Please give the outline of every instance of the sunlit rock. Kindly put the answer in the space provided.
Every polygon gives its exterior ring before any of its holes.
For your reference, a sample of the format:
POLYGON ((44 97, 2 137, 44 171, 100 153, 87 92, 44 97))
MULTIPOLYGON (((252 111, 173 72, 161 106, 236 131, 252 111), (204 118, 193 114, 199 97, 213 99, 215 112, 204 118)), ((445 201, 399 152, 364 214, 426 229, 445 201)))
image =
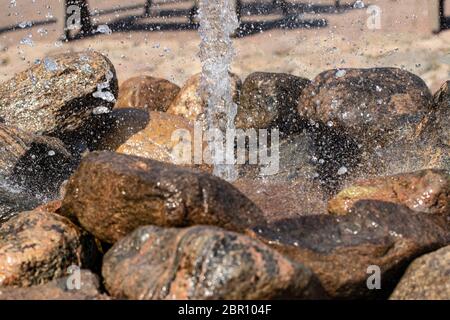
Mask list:
MULTIPOLYGON (((182 116, 191 121, 203 120, 204 116, 206 103, 200 91, 201 81, 201 74, 196 74, 187 80, 176 97, 172 102, 167 110, 168 113, 182 116)), ((240 89, 242 85, 241 81, 237 75, 231 74, 233 97, 234 102, 239 104, 240 89)))
POLYGON ((166 227, 181 227, 201 224, 218 226, 233 231, 243 232, 254 225, 265 223, 260 210, 253 203, 230 184, 209 174, 144 158, 108 152, 94 152, 85 157, 69 182, 61 211, 63 215, 74 214, 82 226, 102 241, 113 243, 139 226, 151 224, 166 227))
POLYGON ((240 103, 236 120, 236 127, 245 129, 249 128, 260 129, 264 129, 279 128, 281 132, 287 134, 298 131, 302 127, 302 122, 297 111, 300 95, 302 91, 310 81, 307 79, 283 73, 272 73, 256 72, 249 75, 245 80, 242 86, 240 99, 240 103))
POLYGON ((362 200, 377 200, 405 205, 413 211, 433 214, 450 215, 450 174, 443 170, 426 170, 417 172, 401 174, 393 176, 376 178, 360 181, 345 189, 328 202, 328 211, 333 214, 344 215, 349 213, 356 202, 362 200))
POLYGON ((425 253, 450 244, 450 229, 445 217, 415 212, 406 207, 391 203, 364 200, 356 203, 350 214, 340 217, 329 215, 315 215, 283 220, 271 224, 266 228, 254 228, 254 235, 289 258, 310 268, 319 278, 323 286, 332 298, 387 298, 400 278, 409 262, 425 253))
POLYGON ((450 269, 450 245, 439 250, 423 256, 413 261, 408 268, 406 272, 390 297, 391 300, 450 300, 450 283, 449 279, 450 269))
POLYGON ((212 227, 194 227, 182 229, 165 229, 147 225, 138 229, 128 236, 116 243, 105 256, 102 272, 107 289, 113 297, 144 300, 159 299, 186 299, 190 300, 205 299, 268 299, 283 298, 287 299, 302 298, 325 298, 323 290, 312 272, 302 265, 290 261, 266 245, 242 235, 212 227))
POLYGON ((158 111, 165 112, 180 90, 180 88, 176 85, 167 80, 148 76, 139 76, 128 79, 119 86, 119 96, 115 108, 137 108, 152 111, 158 111))
POLYGON ((84 51, 77 53, 67 53, 48 57, 35 64, 28 69, 17 74, 11 79, 0 84, 0 115, 7 125, 12 125, 24 130, 35 133, 40 133, 61 138, 76 134, 78 129, 91 117, 96 109, 112 110, 117 95, 118 85, 114 67, 106 57, 96 51, 84 51))
POLYGON ((81 266, 90 266, 94 262, 91 254, 93 250, 90 238, 85 236, 81 230, 64 217, 51 213, 40 211, 30 211, 19 214, 0 226, 0 287, 10 286, 17 287, 25 287, 42 284, 65 275, 71 265, 81 266))

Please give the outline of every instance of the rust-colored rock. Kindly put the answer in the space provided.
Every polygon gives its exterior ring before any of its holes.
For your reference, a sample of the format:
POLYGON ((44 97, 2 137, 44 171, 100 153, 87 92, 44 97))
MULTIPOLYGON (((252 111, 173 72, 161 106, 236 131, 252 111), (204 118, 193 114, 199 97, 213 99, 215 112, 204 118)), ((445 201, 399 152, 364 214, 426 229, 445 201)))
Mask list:
MULTIPOLYGON (((133 135, 118 147, 116 151, 122 154, 138 156, 163 162, 190 166, 194 167, 194 128, 190 122, 183 117, 165 113, 157 112, 150 112, 150 117, 148 125, 142 130, 133 135), (185 150, 187 154, 183 154, 185 150)), ((205 144, 201 145, 206 148, 205 144)))
POLYGON ((249 75, 244 82, 241 89, 240 104, 236 118, 236 127, 245 129, 249 128, 260 129, 265 129, 278 128, 283 133, 287 134, 298 131, 301 127, 301 120, 297 111, 300 95, 302 91, 310 81, 306 79, 283 73, 273 73, 257 72, 249 75))
POLYGON ((15 126, 23 130, 34 133, 40 133, 61 138, 76 133, 93 114, 104 113, 113 108, 118 89, 117 80, 114 67, 106 57, 96 51, 85 51, 77 53, 66 53, 44 58, 43 60, 26 70, 15 75, 12 79, 0 84, 0 117, 4 119, 5 124, 15 126))
POLYGON ((70 179, 61 210, 64 215, 75 214, 83 227, 102 241, 113 243, 139 226, 151 224, 166 227, 181 227, 202 224, 219 226, 232 231, 244 231, 255 224, 264 223, 261 212, 253 203, 230 184, 212 175, 198 171, 139 157, 124 155, 108 152, 95 152, 86 156, 82 161, 79 168, 70 179))
POLYGON ((375 147, 389 140, 401 141, 414 139, 421 123, 432 107, 432 96, 423 80, 417 76, 404 70, 393 68, 375 68, 371 69, 343 69, 326 71, 318 75, 309 86, 303 90, 299 103, 298 109, 300 114, 307 119, 320 122, 331 127, 335 127, 348 134, 366 147, 375 147))
POLYGON ((78 228, 67 219, 56 214, 39 211, 22 212, 0 226, 0 287, 10 286, 17 287, 25 287, 42 284, 65 275, 71 265, 81 266, 91 262, 91 251, 89 240, 78 228))
POLYGON ((0 300, 107 300, 110 298, 100 292, 100 282, 98 276, 87 270, 79 270, 80 281, 74 279, 73 276, 77 276, 74 271, 72 277, 71 275, 53 280, 45 284, 32 286, 27 288, 14 288, 8 287, 4 288, 0 288, 0 300))
POLYGON ((255 236, 277 249, 286 256, 310 268, 319 278, 323 286, 330 296, 334 298, 387 298, 393 289, 409 263, 414 259, 425 253, 438 249, 450 243, 450 230, 445 217, 418 213, 400 205, 376 201, 368 201, 364 200, 356 203, 351 213, 345 216, 339 217, 328 215, 313 215, 279 221, 270 225, 266 228, 255 228, 255 236), (368 290, 367 281, 372 273, 368 273, 369 266, 379 266, 381 273, 381 290, 368 290))
POLYGON ((108 292, 114 297, 144 300, 157 299, 186 299, 190 300, 207 299, 232 299, 321 298, 325 297, 323 290, 312 272, 300 264, 294 263, 263 244, 245 236, 217 228, 200 226, 183 229, 169 229, 147 226, 138 229, 114 245, 105 256, 102 272, 108 292))
POLYGON ((360 200, 377 200, 404 205, 414 211, 435 214, 450 215, 450 174, 443 170, 426 170, 417 172, 401 174, 393 176, 376 178, 360 181, 345 189, 328 202, 328 211, 333 214, 344 215, 349 213, 356 202, 360 200))
POLYGON ((392 300, 450 300, 450 245, 439 250, 423 256, 413 261, 397 286, 390 298, 392 300))
MULTIPOLYGON (((191 121, 202 120, 206 103, 200 92, 201 80, 201 74, 196 74, 189 78, 176 97, 172 102, 167 110, 168 113, 182 116, 191 121)), ((232 90, 234 94, 233 99, 236 103, 239 103, 240 89, 242 84, 241 81, 237 75, 231 74, 232 90)))
POLYGON ((149 111, 158 111, 165 112, 180 90, 178 86, 167 80, 148 76, 139 76, 128 79, 119 86, 119 96, 115 108, 137 108, 149 111))

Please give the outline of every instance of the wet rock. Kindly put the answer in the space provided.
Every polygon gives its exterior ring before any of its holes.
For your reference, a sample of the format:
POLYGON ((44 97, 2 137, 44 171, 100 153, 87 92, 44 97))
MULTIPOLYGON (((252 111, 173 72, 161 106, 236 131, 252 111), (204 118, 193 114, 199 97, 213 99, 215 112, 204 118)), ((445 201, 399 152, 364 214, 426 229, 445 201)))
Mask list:
POLYGON ((39 211, 22 212, 0 226, 0 287, 8 286, 19 287, 25 287, 42 284, 54 279, 64 276, 68 268, 72 265, 81 266, 87 264, 92 257, 88 242, 88 238, 84 237, 82 232, 66 218, 51 213, 39 211))
POLYGON ((317 121, 330 127, 334 127, 350 136, 365 147, 373 147, 380 145, 389 140, 394 141, 413 140, 417 131, 432 105, 432 96, 423 80, 415 75, 403 70, 394 68, 375 68, 371 69, 343 69, 326 71, 317 76, 310 85, 303 90, 298 107, 299 113, 308 120, 317 121))
POLYGON ((53 280, 45 284, 32 286, 27 288, 12 288, 8 287, 4 288, 0 288, 0 300, 109 300, 108 296, 101 294, 99 277, 88 270, 80 270, 78 274, 74 273, 78 271, 76 271, 71 275, 53 280), (79 281, 73 277, 75 276, 79 276, 80 276, 79 281))
MULTIPOLYGON (((201 80, 201 74, 196 74, 187 80, 176 97, 172 102, 167 110, 168 113, 182 116, 191 121, 201 120, 204 115, 204 110, 206 103, 200 92, 201 80)), ((241 81, 237 75, 231 74, 232 90, 234 94, 233 99, 238 105, 239 101, 240 89, 242 85, 241 81)))
POLYGON ((257 72, 249 75, 244 82, 242 86, 240 100, 240 105, 236 119, 236 126, 245 129, 249 128, 262 129, 279 128, 281 132, 287 134, 298 131, 301 127, 301 120, 297 111, 300 95, 302 91, 310 81, 306 79, 287 74, 279 73, 271 73, 257 72))
POLYGON ((139 157, 124 155, 108 152, 95 152, 86 156, 75 173, 69 181, 61 210, 63 215, 74 213, 83 227, 102 241, 113 243, 139 226, 151 224, 166 227, 181 227, 201 224, 218 226, 234 231, 244 231, 255 224, 264 223, 259 209, 248 199, 228 183, 209 174, 139 157))
MULTIPOLYGON (((119 146, 116 150, 119 153, 129 155, 138 156, 163 162, 190 166, 194 167, 194 128, 190 122, 183 117, 159 112, 150 112, 150 120, 145 128, 133 135, 119 146)), ((203 143, 201 146, 207 147, 203 143)))
POLYGON ((31 192, 50 193, 54 193, 62 181, 68 177, 73 160, 71 155, 59 139, 32 134, 16 128, 0 124, 0 178, 9 183, 25 187, 31 192))
POLYGON ((263 213, 264 217, 269 223, 290 218, 296 218, 301 216, 317 214, 327 214, 326 206, 327 202, 320 186, 308 179, 300 179, 292 181, 278 182, 262 180, 240 179, 232 184, 259 207, 263 213))
POLYGON ((32 195, 28 194, 22 189, 17 186, 7 184, 3 181, 0 185, 0 225, 9 219, 13 217, 17 213, 33 209, 40 204, 41 200, 37 198, 32 195))
POLYGON ((312 135, 305 132, 299 132, 288 136, 288 137, 273 139, 273 136, 267 139, 271 142, 261 141, 269 145, 268 149, 271 150, 271 156, 265 164, 259 156, 257 164, 249 163, 247 155, 247 163, 239 167, 239 173, 241 178, 252 179, 262 179, 275 182, 291 181, 300 179, 311 180, 317 177, 317 168, 316 149, 312 135), (270 168, 270 170, 261 170, 264 168, 270 168))
POLYGON ((328 202, 328 211, 333 214, 344 215, 349 213, 356 202, 360 200, 377 200, 404 205, 414 211, 433 214, 450 215, 450 174, 443 170, 426 170, 416 172, 403 174, 387 177, 382 177, 365 180, 356 183, 342 191, 328 202))
POLYGON ((158 111, 165 112, 180 90, 180 88, 176 85, 167 80, 148 76, 137 76, 139 77, 134 77, 127 80, 119 86, 119 96, 115 108, 138 108, 150 111, 158 111))
POLYGON ((255 228, 255 236, 281 252, 292 260, 303 264, 311 269, 319 278, 323 286, 330 296, 334 298, 387 298, 392 291, 407 266, 412 260, 421 255, 450 244, 450 232, 446 219, 441 216, 435 216, 418 213, 400 205, 376 201, 363 201, 356 202, 351 213, 345 216, 339 217, 328 215, 313 215, 279 221, 265 228, 255 228), (381 290, 369 290, 368 279, 374 273, 369 273, 371 266, 379 267, 381 274, 381 290))
POLYGON ((450 300, 450 245, 439 250, 416 259, 409 267, 389 299, 393 300, 450 300))
POLYGON ((148 226, 139 228, 131 234, 114 245, 105 256, 102 272, 108 292, 114 297, 144 300, 157 299, 187 299, 191 300, 202 299, 264 299, 287 298, 324 298, 324 293, 311 271, 299 264, 293 263, 263 244, 248 237, 217 228, 200 226, 183 229, 167 229, 148 226))
POLYGON ((81 135, 84 139, 84 146, 81 146, 81 150, 87 149, 91 151, 98 150, 103 150, 114 151, 121 145, 134 135, 145 129, 149 122, 150 118, 148 111, 139 109, 119 108, 120 109, 115 109, 111 112, 106 114, 94 116, 85 127, 81 135))
POLYGON ((17 74, 10 80, 0 84, 0 116, 4 119, 6 124, 15 126, 23 130, 35 133, 41 133, 62 138, 68 135, 76 134, 77 130, 95 113, 104 113, 113 108, 118 89, 117 81, 114 67, 106 57, 95 51, 83 51, 85 52, 61 54, 45 58, 27 70, 17 74))

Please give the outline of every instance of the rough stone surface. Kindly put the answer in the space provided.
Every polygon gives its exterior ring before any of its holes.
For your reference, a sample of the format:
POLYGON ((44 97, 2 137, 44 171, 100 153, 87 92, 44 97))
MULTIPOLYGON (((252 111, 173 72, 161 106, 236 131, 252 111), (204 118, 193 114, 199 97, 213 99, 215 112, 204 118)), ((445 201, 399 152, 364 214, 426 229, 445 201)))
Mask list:
POLYGON ((405 274, 389 299, 396 300, 450 300, 450 245, 439 250, 416 259, 408 268, 405 274))
MULTIPOLYGON (((196 74, 188 79, 176 97, 172 102, 167 110, 168 113, 182 116, 191 121, 202 120, 204 116, 204 110, 206 103, 200 92, 201 80, 201 74, 196 74)), ((237 75, 231 74, 232 90, 234 94, 233 100, 238 104, 239 103, 240 89, 242 85, 241 81, 237 75)))
POLYGON ((310 85, 303 90, 298 107, 299 113, 308 120, 318 121, 331 127, 336 127, 345 132, 365 146, 373 146, 381 145, 387 140, 394 140, 413 139, 423 120, 432 107, 432 96, 423 80, 413 74, 403 70, 394 68, 375 68, 371 69, 343 69, 326 71, 317 76, 310 85))
POLYGON ((450 81, 448 81, 443 84, 441 88, 434 96, 434 103, 435 111, 434 116, 431 122, 433 127, 434 131, 438 137, 440 143, 441 143, 447 147, 446 149, 450 154, 450 126, 448 125, 450 121, 450 81))
POLYGON ((119 96, 115 108, 138 108, 150 111, 158 111, 165 112, 180 90, 180 88, 176 85, 167 80, 148 76, 139 76, 128 79, 119 86, 119 96))
POLYGON ((263 299, 286 298, 324 298, 324 293, 311 271, 299 264, 293 263, 263 244, 248 237, 217 228, 200 226, 183 229, 165 229, 147 225, 138 229, 114 245, 105 256, 102 272, 108 292, 115 297, 145 300, 152 299, 263 299))
POLYGON ((0 300, 107 300, 110 298, 100 292, 100 282, 98 276, 97 276, 88 270, 79 270, 80 280, 78 284, 70 275, 65 277, 53 280, 45 284, 24 288, 0 288, 0 300))
POLYGON ((253 203, 230 184, 209 174, 139 157, 124 155, 108 152, 95 152, 86 156, 78 169, 69 181, 61 210, 63 214, 75 214, 82 226, 102 241, 113 243, 139 226, 150 224, 167 227, 181 227, 201 224, 218 226, 234 231, 244 231, 255 224, 264 223, 260 210, 253 203))
POLYGON ((9 183, 24 187, 35 192, 55 192, 61 182, 68 177, 71 168, 72 156, 67 150, 62 142, 56 138, 47 137, 28 133, 16 128, 0 124, 0 178, 9 183))
POLYGON ((85 52, 63 54, 47 57, 27 70, 17 74, 10 80, 0 84, 0 117, 4 119, 5 123, 33 133, 41 133, 52 136, 61 137, 72 133, 82 126, 94 113, 99 113, 112 109, 117 95, 118 87, 114 67, 106 57, 95 51, 83 51, 85 52))
POLYGON ((240 105, 236 119, 236 126, 245 129, 249 128, 262 129, 279 128, 281 132, 288 134, 297 131, 301 128, 301 120, 297 111, 300 95, 302 91, 310 81, 306 79, 287 74, 279 73, 273 73, 257 72, 249 75, 244 82, 242 86, 240 100, 240 105))
MULTIPOLYGON (((123 143, 115 150, 119 153, 129 155, 138 156, 163 162, 194 167, 194 128, 190 122, 183 117, 165 113, 157 112, 150 112, 150 119, 148 125, 142 130, 133 135, 123 143)), ((198 167, 207 167, 199 165, 198 167)))
POLYGON ((355 203, 360 200, 377 200, 405 205, 412 210, 419 212, 434 214, 450 215, 450 174, 443 170, 426 170, 416 172, 403 174, 387 177, 382 177, 360 181, 345 189, 328 202, 328 211, 335 214, 342 215, 348 214, 355 203))
POLYGON ((25 287, 42 284, 54 279, 64 276, 68 268, 72 265, 86 265, 92 257, 87 237, 73 224, 67 219, 56 214, 39 211, 22 212, 0 226, 0 287, 8 286, 19 287, 25 287))
POLYGON ((277 249, 286 256, 310 268, 319 278, 323 286, 330 296, 334 298, 387 298, 393 289, 409 263, 417 257, 425 253, 438 249, 450 243, 450 232, 446 219, 441 216, 433 216, 413 211, 403 206, 377 201, 359 201, 354 207, 351 213, 345 216, 339 217, 328 215, 313 215, 279 221, 270 225, 266 228, 255 228, 255 236, 277 249), (367 286, 367 279, 371 276, 367 272, 369 266, 376 266, 380 267, 382 281, 380 290, 369 290, 367 286))

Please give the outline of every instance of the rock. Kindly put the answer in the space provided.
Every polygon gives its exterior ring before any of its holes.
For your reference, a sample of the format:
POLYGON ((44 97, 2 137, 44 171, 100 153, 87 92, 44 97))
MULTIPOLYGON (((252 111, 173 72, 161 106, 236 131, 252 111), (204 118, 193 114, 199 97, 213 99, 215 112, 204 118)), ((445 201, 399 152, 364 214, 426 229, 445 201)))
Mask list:
POLYGON ((251 128, 258 129, 264 129, 279 128, 281 132, 287 134, 298 131, 301 127, 301 120, 297 111, 300 95, 303 89, 309 84, 310 80, 283 73, 273 73, 257 72, 249 75, 244 82, 242 86, 240 100, 240 105, 236 119, 236 126, 245 129, 251 128))
POLYGON ((100 282, 98 276, 97 276, 88 270, 79 270, 80 279, 79 283, 73 278, 76 274, 53 280, 45 284, 32 286, 27 288, 0 288, 0 300, 109 300, 108 296, 101 294, 100 289, 100 282))
POLYGON ((83 150, 87 148, 89 151, 102 150, 114 151, 121 145, 134 135, 145 129, 149 122, 150 118, 149 114, 146 110, 136 109, 118 108, 109 113, 94 116, 85 127, 85 130, 80 134, 85 138, 83 142, 81 142, 86 144, 79 149, 83 150))
POLYGON ((11 218, 16 214, 23 211, 30 210, 34 208, 40 204, 40 199, 38 199, 32 195, 28 194, 22 189, 18 187, 13 185, 8 185, 3 180, 0 184, 0 225, 6 221, 11 218))
POLYGON ((61 212, 65 215, 75 214, 83 227, 102 241, 113 243, 139 226, 151 224, 166 227, 181 227, 201 224, 218 226, 233 231, 243 232, 248 228, 260 223, 264 224, 260 210, 248 199, 228 183, 209 174, 148 159, 108 152, 94 152, 85 157, 76 171, 69 181, 61 212))
POLYGON ((143 300, 160 299, 179 299, 188 300, 211 299, 238 300, 245 299, 308 298, 324 298, 324 293, 311 271, 299 264, 293 263, 265 245, 245 236, 212 227, 200 226, 182 229, 169 229, 147 226, 138 229, 115 244, 105 256, 102 272, 108 292, 114 297, 143 300))
POLYGON ((401 174, 395 176, 375 178, 361 181, 345 189, 328 202, 328 211, 334 214, 343 215, 348 214, 355 203, 360 200, 377 200, 400 204, 405 206, 414 211, 433 214, 440 214, 450 216, 450 174, 443 170, 425 170, 416 172, 401 174))
POLYGON ((334 127, 350 136, 365 147, 373 148, 378 145, 382 146, 385 141, 392 141, 413 140, 422 122, 432 107, 432 96, 423 80, 417 76, 401 69, 391 68, 374 68, 372 69, 343 69, 326 71, 317 76, 310 85, 303 90, 298 107, 299 113, 308 120, 317 121, 327 126, 334 127))
POLYGON ((271 166, 270 175, 263 175, 262 167, 269 165, 262 163, 260 156, 258 164, 248 164, 248 158, 246 164, 239 167, 239 174, 241 178, 252 179, 256 179, 260 178, 266 181, 279 182, 285 182, 297 180, 311 180, 317 177, 317 170, 316 147, 312 135, 305 132, 299 132, 277 140, 273 140, 269 137, 270 143, 265 142, 272 151, 271 155, 272 163, 268 164, 271 166))
MULTIPOLYGON (((119 146, 116 150, 119 153, 129 155, 138 156, 163 162, 177 164, 183 164, 194 167, 194 128, 190 122, 183 117, 159 112, 150 112, 150 119, 148 124, 145 128, 133 135, 119 146), (183 154, 184 147, 179 149, 179 145, 186 146, 187 155, 183 154)), ((201 145, 206 148, 205 144, 201 145)))
POLYGON ((44 193, 54 193, 62 181, 67 178, 70 173, 72 157, 63 144, 59 139, 28 133, 16 128, 0 124, 0 178, 6 181, 10 184, 15 184, 19 186, 26 187, 31 193, 35 192, 44 193))
POLYGON ((432 121, 430 121, 432 128, 439 140, 439 142, 446 146, 446 150, 450 153, 450 129, 448 124, 450 120, 450 81, 448 81, 443 84, 441 88, 434 96, 434 101, 435 111, 433 115, 432 121))
POLYGON ((37 133, 63 138, 69 135, 76 135, 79 128, 95 113, 105 113, 112 109, 117 96, 118 86, 114 67, 106 57, 96 51, 83 51, 85 52, 61 54, 45 58, 27 70, 17 74, 10 80, 0 84, 0 116, 5 120, 5 124, 15 126, 28 132, 37 133))
POLYGON ((10 286, 17 287, 25 287, 42 284, 57 278, 62 277, 70 266, 75 265, 79 266, 90 265, 93 251, 90 247, 89 238, 67 219, 61 216, 51 213, 39 211, 22 212, 0 226, 0 287, 10 286))
MULTIPOLYGON (((201 120, 204 115, 204 110, 206 103, 202 97, 200 92, 201 80, 201 74, 196 74, 188 79, 176 97, 172 102, 167 110, 168 113, 182 116, 191 121, 201 120)), ((241 81, 237 75, 231 74, 232 90, 234 94, 233 100, 238 104, 239 102, 240 89, 242 85, 241 81)))
POLYGON ((439 250, 416 259, 409 267, 389 299, 393 300, 450 300, 450 245, 439 250))
POLYGON ((306 215, 319 214, 326 214, 326 200, 321 188, 315 183, 308 179, 300 179, 292 181, 278 182, 262 180, 239 179, 232 184, 259 207, 263 213, 264 217, 269 223, 290 218, 295 218, 306 215))
POLYGON ((119 96, 115 108, 138 108, 150 111, 158 111, 165 112, 180 90, 180 88, 176 85, 167 80, 148 76, 137 76, 127 80, 119 86, 119 96))
POLYGON ((289 258, 310 268, 319 278, 324 288, 332 298, 344 299, 371 298, 387 298, 392 291, 407 266, 412 260, 421 255, 450 244, 450 234, 448 224, 444 217, 418 213, 400 205, 376 201, 363 201, 356 202, 351 213, 345 216, 339 217, 328 215, 313 215, 279 221, 264 228, 255 228, 254 235, 289 258), (367 285, 369 277, 374 274, 369 272, 371 266, 380 267, 381 290, 370 290, 367 285))

